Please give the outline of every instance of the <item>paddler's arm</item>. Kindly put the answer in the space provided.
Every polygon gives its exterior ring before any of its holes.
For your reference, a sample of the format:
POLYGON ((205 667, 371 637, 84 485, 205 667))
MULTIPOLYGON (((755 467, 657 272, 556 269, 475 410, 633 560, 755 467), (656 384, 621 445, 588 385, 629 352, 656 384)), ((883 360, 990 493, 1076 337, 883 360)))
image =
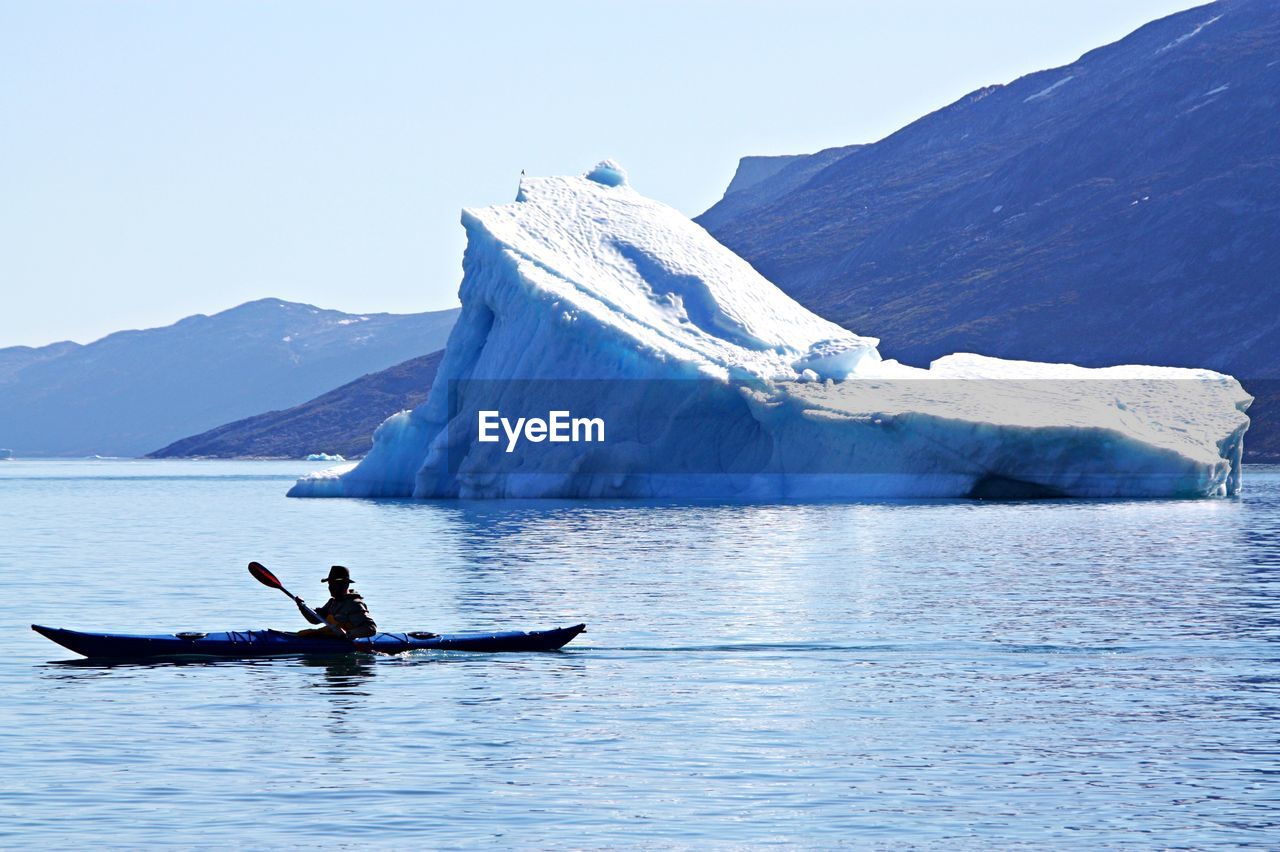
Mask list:
MULTIPOLYGON (((301 597, 295 597, 295 601, 298 607, 300 612, 309 623, 318 625, 325 623, 322 619, 318 619, 314 618, 311 612, 301 597)), ((325 607, 322 607, 320 611, 322 613, 325 607)))

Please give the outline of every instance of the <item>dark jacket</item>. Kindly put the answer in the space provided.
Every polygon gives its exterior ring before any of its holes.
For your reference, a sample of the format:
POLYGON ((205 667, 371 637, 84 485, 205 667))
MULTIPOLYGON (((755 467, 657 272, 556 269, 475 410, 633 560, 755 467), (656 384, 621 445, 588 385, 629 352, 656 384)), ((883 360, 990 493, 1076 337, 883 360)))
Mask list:
POLYGON ((374 635, 377 631, 376 624, 370 615, 369 611, 360 594, 353 589, 341 598, 332 598, 315 612, 327 621, 331 619, 353 638, 361 638, 374 635))

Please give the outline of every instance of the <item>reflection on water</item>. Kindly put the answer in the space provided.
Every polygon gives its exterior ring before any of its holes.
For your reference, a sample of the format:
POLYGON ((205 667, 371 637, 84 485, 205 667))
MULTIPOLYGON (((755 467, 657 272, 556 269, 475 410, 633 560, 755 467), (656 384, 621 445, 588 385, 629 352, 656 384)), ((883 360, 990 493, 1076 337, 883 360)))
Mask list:
POLYGON ((300 657, 300 664, 306 668, 324 669, 324 680, 317 685, 334 695, 368 695, 360 691, 360 687, 376 673, 375 657, 365 654, 349 654, 329 657, 300 657))
MULTIPOLYGON (((353 654, 329 658, 303 658, 300 662, 303 667, 323 672, 323 677, 309 685, 320 690, 327 696, 326 729, 336 737, 352 737, 361 735, 360 713, 370 695, 367 686, 376 673, 376 661, 368 655, 353 654)), ((340 763, 348 758, 347 753, 340 747, 330 752, 332 759, 340 763)))

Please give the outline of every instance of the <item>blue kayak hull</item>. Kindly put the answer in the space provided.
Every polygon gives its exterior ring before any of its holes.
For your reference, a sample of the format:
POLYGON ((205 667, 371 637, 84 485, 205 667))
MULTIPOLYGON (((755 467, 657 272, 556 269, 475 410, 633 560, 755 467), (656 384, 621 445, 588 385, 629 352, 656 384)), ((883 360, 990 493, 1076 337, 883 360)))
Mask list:
POLYGON ((204 634, 125 635, 90 633, 33 625, 33 631, 84 657, 123 660, 162 657, 254 657, 288 655, 337 655, 355 653, 398 653, 415 650, 494 652, 550 651, 559 649, 586 629, 583 623, 571 627, 531 632, 514 631, 439 635, 421 639, 406 633, 379 633, 372 637, 350 641, 304 638, 291 633, 269 630, 219 632, 204 634))

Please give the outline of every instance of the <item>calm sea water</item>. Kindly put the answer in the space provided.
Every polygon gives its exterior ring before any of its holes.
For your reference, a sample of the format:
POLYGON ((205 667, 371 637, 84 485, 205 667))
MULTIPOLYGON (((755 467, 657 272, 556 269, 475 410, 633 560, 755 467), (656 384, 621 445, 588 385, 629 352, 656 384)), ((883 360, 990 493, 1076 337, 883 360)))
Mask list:
POLYGON ((906 503, 817 505, 485 504, 286 500, 283 493, 307 463, 0 461, 0 846, 453 847, 734 846, 774 841, 798 845, 1277 846, 1280 836, 1280 468, 1249 468, 1240 499, 1199 502, 906 503), (400 657, 114 666, 65 664, 70 655, 28 630, 29 623, 133 632, 303 626, 287 598, 254 582, 243 566, 253 558, 268 564, 296 592, 319 604, 328 565, 347 564, 384 629, 538 628, 587 621, 591 628, 563 653, 536 655, 409 654, 400 657))

